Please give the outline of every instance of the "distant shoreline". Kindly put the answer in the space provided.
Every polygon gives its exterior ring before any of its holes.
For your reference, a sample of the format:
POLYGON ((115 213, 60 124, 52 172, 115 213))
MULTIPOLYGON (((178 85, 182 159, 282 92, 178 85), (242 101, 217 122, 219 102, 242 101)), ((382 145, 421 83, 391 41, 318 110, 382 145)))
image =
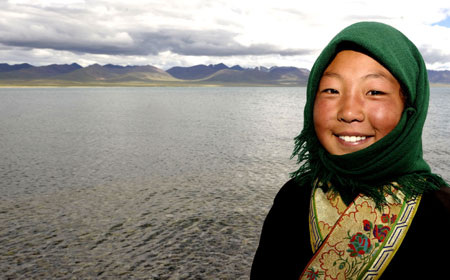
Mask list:
POLYGON ((430 83, 430 87, 450 87, 450 84, 438 83, 430 83))
MULTIPOLYGON (((214 84, 210 83, 197 83, 182 82, 178 83, 94 83, 66 84, 58 84, 50 83, 34 84, 30 83, 26 84, 4 84, 0 83, 0 88, 73 88, 96 87, 306 87, 306 85, 293 84, 261 84, 239 83, 218 83, 214 84)), ((450 83, 448 86, 450 87, 450 83)))
MULTIPOLYGON (((224 84, 226 83, 218 84, 187 83, 173 83, 167 84, 163 83, 159 84, 155 83, 112 83, 94 83, 72 84, 5 84, 0 84, 0 88, 89 88, 96 87, 100 88, 115 87, 300 87, 306 87, 306 85, 300 85, 266 84, 248 84, 244 83, 240 84, 234 83, 224 84)), ((435 88, 450 88, 450 84, 436 83, 430 83, 430 87, 435 88)))

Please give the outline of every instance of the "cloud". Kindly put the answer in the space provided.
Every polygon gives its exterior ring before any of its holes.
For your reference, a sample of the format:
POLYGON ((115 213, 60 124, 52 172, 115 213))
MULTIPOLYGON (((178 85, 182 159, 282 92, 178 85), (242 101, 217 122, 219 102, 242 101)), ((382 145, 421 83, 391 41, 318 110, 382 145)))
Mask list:
MULTIPOLYGON (((153 27, 149 28, 145 25, 130 27, 123 18, 117 22, 106 20, 110 17, 114 18, 117 11, 102 15, 101 11, 82 10, 78 8, 58 7, 45 8, 33 6, 26 6, 26 16, 21 16, 13 12, 3 12, 3 17, 9 19, 0 21, 0 44, 5 46, 35 49, 50 49, 80 53, 115 55, 156 55, 161 52, 170 51, 177 54, 192 56, 230 56, 253 55, 279 55, 284 56, 308 54, 311 50, 305 49, 282 48, 268 43, 257 43, 245 45, 235 39, 240 34, 221 29, 194 29, 187 27, 153 27)), ((159 15, 165 16, 168 12, 161 11, 159 15)), ((218 20, 222 25, 224 20, 218 20)))
POLYGON ((284 49, 268 44, 256 44, 245 46, 235 40, 232 33, 222 30, 192 30, 162 29, 155 31, 131 32, 113 32, 97 31, 85 32, 78 30, 55 28, 46 26, 33 27, 35 36, 23 36, 23 32, 9 32, 0 36, 0 43, 6 46, 29 48, 62 50, 78 53, 83 53, 117 55, 155 55, 161 52, 170 51, 177 54, 193 56, 225 56, 248 55, 265 55, 276 54, 284 56, 308 54, 312 50, 304 49, 284 49))
POLYGON ((450 54, 446 53, 439 49, 437 49, 429 45, 425 45, 419 48, 419 49, 425 61, 430 64, 438 63, 445 64, 450 64, 450 54))
POLYGON ((147 52, 151 54, 156 54, 160 52, 169 51, 177 54, 193 56, 228 56, 251 55, 266 55, 277 54, 283 56, 308 54, 311 51, 307 49, 283 49, 270 44, 255 44, 247 46, 243 45, 233 38, 237 35, 223 30, 189 30, 168 29, 151 32, 144 32, 131 35, 135 41, 139 51, 143 53, 147 52))
POLYGON ((294 0, 265 1, 219 0, 215 1, 197 0, 193 1, 175 0, 129 0, 125 1, 113 0, 11 0, 2 2, 0 13, 0 52, 3 62, 16 61, 22 57, 30 63, 46 63, 53 58, 53 63, 70 60, 92 62, 112 61, 123 64, 134 62, 143 63, 157 61, 162 65, 198 63, 202 61, 216 63, 227 61, 243 64, 264 62, 273 65, 288 63, 293 66, 310 67, 320 51, 338 31, 352 23, 362 20, 375 20, 391 24, 401 30, 419 47, 429 44, 434 48, 424 48, 427 62, 431 63, 439 59, 446 59, 446 49, 450 41, 450 28, 431 25, 442 21, 449 16, 450 6, 447 0, 420 2, 411 2, 406 10, 401 4, 391 0, 367 1, 362 0, 315 2, 303 5, 294 0))

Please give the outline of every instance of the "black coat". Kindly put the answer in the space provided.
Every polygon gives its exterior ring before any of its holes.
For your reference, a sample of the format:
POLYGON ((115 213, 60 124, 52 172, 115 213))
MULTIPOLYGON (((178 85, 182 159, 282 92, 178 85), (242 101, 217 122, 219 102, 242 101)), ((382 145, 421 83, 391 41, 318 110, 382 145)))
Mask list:
MULTIPOLYGON (((265 279, 298 279, 313 255, 310 243, 309 228, 309 219, 308 221, 311 188, 298 185, 294 180, 290 180, 281 189, 277 195, 263 225, 259 246, 254 257, 250 280, 265 279)), ((423 275, 427 279, 450 279, 450 244, 449 240, 450 234, 450 188, 446 187, 440 190, 424 194, 412 223, 400 247, 391 262, 382 275, 381 279, 421 279, 418 275, 423 275)))

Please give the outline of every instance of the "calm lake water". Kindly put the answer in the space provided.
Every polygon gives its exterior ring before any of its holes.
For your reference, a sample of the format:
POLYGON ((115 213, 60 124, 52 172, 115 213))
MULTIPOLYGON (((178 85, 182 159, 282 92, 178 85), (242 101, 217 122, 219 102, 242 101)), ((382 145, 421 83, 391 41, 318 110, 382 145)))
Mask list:
MULTIPOLYGON (((247 279, 263 220, 277 191, 296 168, 295 160, 289 160, 293 147, 293 139, 301 129, 305 88, 1 88, 0 96, 0 274, 7 279, 87 279, 91 278, 142 279, 247 279)), ((429 112, 423 137, 425 157, 434 171, 450 181, 449 151, 450 135, 450 88, 433 88, 429 112)))

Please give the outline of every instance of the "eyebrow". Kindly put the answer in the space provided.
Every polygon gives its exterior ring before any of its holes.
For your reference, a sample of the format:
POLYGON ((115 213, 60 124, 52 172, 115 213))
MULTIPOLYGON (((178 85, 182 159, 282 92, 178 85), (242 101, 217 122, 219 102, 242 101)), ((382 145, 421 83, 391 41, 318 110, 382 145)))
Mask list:
POLYGON ((388 80, 391 81, 392 79, 384 74, 385 73, 378 72, 374 72, 376 73, 371 73, 366 75, 361 78, 365 80, 366 80, 370 78, 383 78, 388 80))
POLYGON ((337 74, 339 73, 331 72, 324 72, 322 75, 322 77, 326 77, 325 76, 329 77, 333 77, 341 79, 341 75, 337 74))

